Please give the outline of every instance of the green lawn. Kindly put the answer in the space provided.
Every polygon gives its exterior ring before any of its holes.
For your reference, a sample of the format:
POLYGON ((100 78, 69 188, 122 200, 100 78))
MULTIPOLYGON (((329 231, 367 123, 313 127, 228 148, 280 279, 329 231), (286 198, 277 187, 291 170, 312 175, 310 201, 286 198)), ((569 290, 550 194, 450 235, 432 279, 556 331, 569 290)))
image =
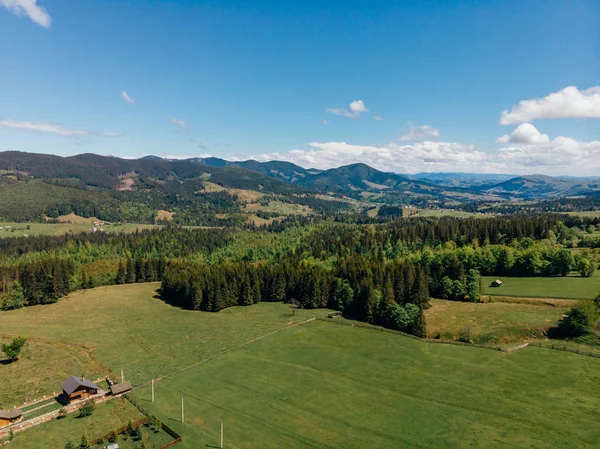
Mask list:
POLYGON ((530 338, 543 336, 543 329, 556 325, 558 321, 569 309, 568 301, 561 307, 550 305, 533 305, 495 302, 497 303, 476 303, 439 300, 433 299, 431 303, 432 307, 426 311, 427 330, 430 337, 439 336, 444 339, 459 339, 468 328, 472 342, 491 344, 513 343, 530 338))
POLYGON ((591 278, 585 278, 577 276, 557 277, 508 277, 482 276, 483 288, 482 295, 495 295, 521 297, 556 298, 567 299, 594 299, 600 292, 600 274, 597 270, 591 278), (503 284, 498 288, 490 287, 491 282, 496 279, 500 279, 503 284))
POLYGON ((14 441, 9 444, 10 449, 53 448, 63 448, 69 440, 78 445, 83 434, 92 439, 107 434, 112 430, 126 425, 130 421, 134 422, 145 417, 134 406, 124 399, 115 399, 106 403, 97 405, 94 412, 91 416, 83 418, 77 418, 72 414, 61 420, 56 420, 37 426, 15 435, 14 441))
MULTIPOLYGON (((116 379, 122 365, 135 386, 160 376, 167 376, 156 384, 156 403, 151 403, 149 386, 135 390, 141 404, 183 437, 182 448, 195 448, 218 444, 219 422, 224 421, 227 447, 337 448, 460 447, 597 447, 600 443, 600 359, 538 348, 528 348, 508 354, 490 350, 425 343, 390 333, 320 321, 292 327, 288 323, 326 315, 326 311, 295 310, 284 304, 262 303, 254 306, 229 308, 216 314, 182 310, 168 305, 155 297, 156 283, 107 287, 75 293, 55 304, 0 313, 0 331, 5 338, 22 333, 50 347, 82 345, 91 358, 74 352, 69 354, 86 370, 86 363, 107 365, 116 379), (181 397, 185 397, 185 424, 181 424, 181 397)), ((84 430, 90 437, 105 433, 132 418, 129 412, 108 412, 105 420, 99 406, 92 421, 69 418, 16 435, 17 447, 63 447, 67 438, 79 439, 84 430)), ((32 350, 29 358, 0 367, 18 369, 20 363, 59 365, 60 353, 32 350)), ((26 380, 60 384, 63 369, 31 370, 26 380)), ((19 382, 0 382, 0 397, 6 396, 19 382)))
MULTIPOLYGON (((77 234, 83 232, 92 232, 94 225, 89 223, 26 223, 0 222, 0 238, 29 236, 40 235, 63 235, 69 233, 77 234)), ((128 223, 126 224, 105 224, 102 228, 105 232, 114 233, 124 232, 129 233, 144 229, 150 229, 156 225, 128 223)))

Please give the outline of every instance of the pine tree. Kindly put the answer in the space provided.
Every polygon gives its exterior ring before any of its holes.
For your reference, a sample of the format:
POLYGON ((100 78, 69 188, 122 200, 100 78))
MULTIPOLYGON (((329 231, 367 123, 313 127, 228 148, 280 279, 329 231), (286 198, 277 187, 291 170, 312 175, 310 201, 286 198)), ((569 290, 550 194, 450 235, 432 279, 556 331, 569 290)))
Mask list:
POLYGON ((86 436, 87 435, 83 434, 81 440, 79 447, 79 449, 88 449, 92 446, 90 446, 86 436))
POLYGON ((136 282, 135 273, 135 266, 133 261, 129 256, 127 259, 126 266, 126 270, 125 283, 129 284, 134 283, 136 282))
POLYGON ((126 274, 125 267, 122 261, 120 261, 118 267, 117 273, 115 279, 115 284, 120 285, 125 283, 126 278, 126 274))
POLYGON ((81 275, 81 288, 83 289, 87 289, 88 287, 88 280, 87 275, 85 270, 82 270, 81 275))
POLYGON ((43 287, 43 303, 53 303, 57 301, 59 297, 55 280, 54 275, 48 274, 44 282, 43 287))

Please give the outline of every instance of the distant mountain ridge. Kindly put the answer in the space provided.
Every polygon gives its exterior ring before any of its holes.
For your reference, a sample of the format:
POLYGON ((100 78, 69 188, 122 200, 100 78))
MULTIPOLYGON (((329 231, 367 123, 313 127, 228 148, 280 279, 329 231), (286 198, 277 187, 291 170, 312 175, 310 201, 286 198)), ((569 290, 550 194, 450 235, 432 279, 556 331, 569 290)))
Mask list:
POLYGON ((476 201, 494 201, 512 199, 528 200, 591 195, 600 191, 600 179, 556 177, 539 175, 517 176, 497 174, 443 173, 422 173, 406 175, 381 171, 362 163, 358 163, 325 170, 307 169, 286 161, 229 161, 216 157, 180 159, 168 159, 151 155, 136 159, 124 159, 87 153, 69 157, 9 151, 0 153, 0 170, 13 177, 47 180, 74 188, 96 188, 114 190, 135 190, 146 189, 166 195, 183 194, 187 195, 203 189, 206 181, 228 188, 252 190, 279 195, 315 195, 319 194, 343 196, 361 200, 376 200, 384 203, 437 204, 476 201))

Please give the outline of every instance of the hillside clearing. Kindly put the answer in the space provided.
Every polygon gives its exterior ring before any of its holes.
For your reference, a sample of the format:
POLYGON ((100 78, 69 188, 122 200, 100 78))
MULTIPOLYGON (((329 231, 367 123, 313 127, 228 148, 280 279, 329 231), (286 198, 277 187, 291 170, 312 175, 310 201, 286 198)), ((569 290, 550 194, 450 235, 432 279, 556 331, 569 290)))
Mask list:
POLYGON ((559 308, 551 305, 536 305, 501 303, 476 303, 439 300, 435 299, 431 301, 432 307, 426 311, 426 320, 429 337, 439 337, 446 339, 455 340, 468 335, 471 340, 477 343, 484 343, 501 344, 518 342, 530 338, 539 338, 543 333, 543 329, 557 324, 562 315, 568 311, 568 303, 559 308))
POLYGON ((592 277, 587 278, 578 276, 556 277, 508 277, 482 276, 482 280, 483 286, 482 295, 492 295, 526 297, 569 299, 594 299, 600 292, 600 274, 597 270, 592 277), (498 288, 491 287, 490 284, 496 279, 502 280, 502 286, 498 288))

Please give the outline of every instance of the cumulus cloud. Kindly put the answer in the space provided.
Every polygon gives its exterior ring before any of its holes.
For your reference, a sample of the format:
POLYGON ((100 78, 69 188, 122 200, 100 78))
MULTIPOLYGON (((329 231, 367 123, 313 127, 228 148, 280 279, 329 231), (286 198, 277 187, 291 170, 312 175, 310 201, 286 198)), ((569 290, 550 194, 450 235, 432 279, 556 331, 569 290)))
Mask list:
POLYGON ((381 170, 401 173, 434 172, 513 173, 527 174, 542 173, 552 175, 597 175, 600 171, 600 141, 582 142, 566 137, 559 137, 545 143, 509 145, 494 152, 486 152, 470 144, 428 141, 403 144, 392 143, 385 145, 354 145, 344 142, 310 143, 308 150, 296 149, 286 152, 251 155, 251 158, 261 161, 276 160, 288 161, 307 168, 327 169, 349 164, 362 162, 381 170))
POLYGON ((122 98, 128 103, 133 104, 135 103, 135 100, 133 98, 129 96, 127 92, 123 90, 121 93, 122 98))
POLYGON ((384 118, 378 115, 373 116, 373 119, 376 120, 380 121, 384 120, 384 118))
POLYGON ((600 118, 600 86, 595 86, 584 90, 580 90, 574 86, 570 86, 542 98, 520 101, 518 105, 514 106, 510 111, 506 110, 501 113, 500 124, 507 125, 530 122, 536 119, 581 118, 600 118))
POLYGON ((176 118, 174 117, 170 119, 170 122, 176 126, 181 127, 179 128, 187 129, 187 125, 184 120, 185 119, 180 118, 176 118))
POLYGON ((0 120, 0 126, 5 128, 36 132, 49 133, 65 136, 94 135, 108 137, 120 136, 123 133, 110 131, 100 132, 91 131, 79 129, 74 129, 68 128, 56 123, 48 123, 46 122, 36 123, 25 121, 18 121, 7 119, 3 120, 0 120))
POLYGON ((42 7, 37 4, 37 0, 0 0, 0 5, 19 16, 23 16, 24 15, 28 17, 35 23, 43 27, 48 28, 51 26, 52 19, 48 12, 42 7))
POLYGON ((365 163, 381 170, 412 173, 420 171, 444 171, 459 166, 469 170, 475 170, 486 157, 485 153, 477 150, 474 146, 455 143, 429 142, 420 142, 409 145, 400 145, 393 143, 386 145, 354 145, 343 142, 330 142, 324 143, 314 142, 309 144, 310 150, 295 150, 285 153, 275 153, 252 156, 258 160, 284 160, 308 167, 326 169, 354 163, 365 163))
POLYGON ((396 139, 402 142, 406 142, 419 140, 423 140, 429 137, 434 137, 436 138, 440 136, 440 132, 438 128, 431 126, 425 125, 417 126, 410 124, 407 132, 396 139))
POLYGON ((321 122, 323 125, 327 125, 328 123, 328 121, 326 120, 321 120, 321 122))
POLYGON ((526 144, 546 144, 550 142, 548 135, 540 133, 531 123, 523 123, 516 128, 511 134, 506 134, 496 139, 496 142, 501 143, 526 144))
POLYGON ((351 102, 349 106, 349 110, 342 108, 327 108, 325 111, 336 115, 344 116, 350 118, 359 118, 361 113, 364 113, 369 111, 362 99, 351 102))

